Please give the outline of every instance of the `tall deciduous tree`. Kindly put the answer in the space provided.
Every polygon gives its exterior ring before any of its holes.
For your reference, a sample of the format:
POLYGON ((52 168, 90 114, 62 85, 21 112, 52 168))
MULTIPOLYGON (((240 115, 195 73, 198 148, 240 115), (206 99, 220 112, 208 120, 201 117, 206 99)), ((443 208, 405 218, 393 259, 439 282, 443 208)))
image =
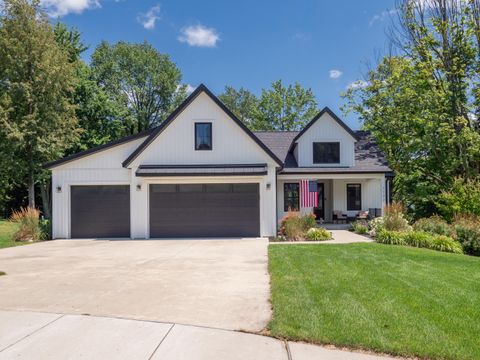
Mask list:
POLYGON ((181 72, 166 54, 161 54, 148 43, 136 44, 121 42, 111 45, 103 41, 95 50, 92 56, 92 69, 97 82, 120 109, 123 123, 124 123, 128 134, 133 134, 158 125, 186 96, 186 87, 181 85, 181 72))
POLYGON ((69 56, 56 42, 54 33, 46 15, 39 7, 39 1, 19 0, 3 0, 3 12, 0 18, 0 115, 0 139, 5 149, 4 153, 15 160, 15 178, 24 176, 28 185, 28 202, 31 207, 35 207, 35 185, 41 177, 41 164, 60 157, 65 149, 75 142, 77 137, 77 121, 73 107, 70 102, 74 69, 68 58, 69 56))
POLYGON ((478 124, 478 96, 480 61, 478 30, 478 0, 469 1, 447 0, 403 0, 398 3, 399 20, 394 30, 393 44, 398 48, 396 56, 387 56, 379 62, 378 66, 368 73, 365 87, 351 88, 346 95, 349 102, 347 108, 359 114, 366 128, 371 130, 396 173, 395 181, 398 200, 405 202, 416 216, 426 216, 438 211, 439 196, 451 187, 457 177, 467 182, 480 175, 480 136, 478 124))
POLYGON ((298 82, 293 85, 283 86, 281 79, 271 84, 271 89, 263 90, 256 108, 254 112, 254 119, 252 122, 252 128, 256 130, 280 130, 284 131, 297 130, 301 129, 307 122, 311 120, 318 111, 316 101, 312 90, 303 88, 298 82))
POLYGON ((72 101, 75 106, 75 112, 77 117, 80 130, 80 136, 76 144, 67 150, 67 154, 73 153, 91 148, 95 146, 101 145, 121 137, 125 132, 121 118, 121 110, 117 107, 115 103, 96 82, 92 69, 79 58, 83 52, 88 48, 81 39, 81 33, 75 28, 70 28, 61 22, 57 22, 54 28, 54 32, 57 42, 69 55, 69 61, 75 66, 75 75, 74 90, 72 101))
POLYGON ((255 95, 248 90, 242 87, 238 90, 230 86, 226 86, 224 91, 219 97, 222 102, 243 122, 250 128, 254 122, 254 118, 256 109, 258 104, 258 100, 255 95))

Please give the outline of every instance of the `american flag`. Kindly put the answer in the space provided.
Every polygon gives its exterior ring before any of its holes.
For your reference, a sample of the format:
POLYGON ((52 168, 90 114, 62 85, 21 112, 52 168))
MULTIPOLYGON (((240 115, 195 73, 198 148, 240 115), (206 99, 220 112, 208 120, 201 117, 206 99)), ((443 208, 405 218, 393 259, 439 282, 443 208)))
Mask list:
POLYGON ((316 181, 302 180, 301 179, 300 190, 300 196, 301 200, 300 205, 305 208, 310 207, 317 207, 318 205, 317 186, 318 186, 316 181))

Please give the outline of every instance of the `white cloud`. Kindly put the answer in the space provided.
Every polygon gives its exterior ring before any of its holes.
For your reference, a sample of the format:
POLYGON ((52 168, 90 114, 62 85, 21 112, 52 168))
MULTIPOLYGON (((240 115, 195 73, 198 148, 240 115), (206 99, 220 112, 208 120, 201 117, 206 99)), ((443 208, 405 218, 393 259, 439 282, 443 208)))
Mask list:
POLYGON ((189 94, 193 92, 196 88, 189 84, 186 84, 187 88, 186 86, 186 90, 187 94, 189 94))
POLYGON ((208 28, 202 25, 198 25, 192 26, 185 27, 181 30, 181 34, 178 38, 179 42, 184 42, 191 46, 202 47, 215 47, 217 43, 220 39, 220 37, 216 30, 212 28, 208 28))
POLYGON ((369 83, 363 80, 357 80, 351 83, 347 86, 347 89, 353 89, 364 88, 368 86, 369 84, 369 83))
MULTIPOLYGON (((369 23, 369 25, 370 27, 374 25, 377 22, 382 22, 394 15, 399 11, 395 9, 391 9, 393 10, 386 10, 382 12, 379 14, 375 14, 371 19, 369 23)), ((419 0, 415 0, 413 1, 417 1, 419 0)), ((424 1, 426 0, 422 0, 420 1, 424 1)))
POLYGON ((332 79, 336 79, 340 78, 343 74, 343 72, 337 69, 333 69, 329 71, 329 77, 332 79))
POLYGON ((140 14, 137 18, 137 21, 141 23, 144 28, 150 30, 155 28, 156 21, 161 18, 160 17, 160 5, 156 5, 151 8, 145 13, 140 14))
POLYGON ((188 84, 181 85, 177 85, 177 90, 176 88, 177 93, 183 86, 185 86, 185 90, 187 94, 191 94, 196 88, 193 86, 187 83, 188 84))
POLYGON ((54 17, 60 17, 66 15, 70 13, 74 13, 79 14, 88 9, 97 8, 101 6, 99 0, 41 0, 41 5, 47 12, 49 16, 54 17))

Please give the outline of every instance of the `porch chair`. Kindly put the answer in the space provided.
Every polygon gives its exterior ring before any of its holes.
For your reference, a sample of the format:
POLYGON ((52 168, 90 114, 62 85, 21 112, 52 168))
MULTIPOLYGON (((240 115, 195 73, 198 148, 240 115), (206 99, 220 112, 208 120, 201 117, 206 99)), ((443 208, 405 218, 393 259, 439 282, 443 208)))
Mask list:
POLYGON ((368 220, 369 218, 369 211, 367 210, 361 210, 363 211, 359 211, 356 217, 357 220, 368 220))
POLYGON ((333 212, 333 218, 332 216, 333 223, 337 223, 342 222, 347 223, 347 214, 342 212, 343 211, 335 210, 333 212))

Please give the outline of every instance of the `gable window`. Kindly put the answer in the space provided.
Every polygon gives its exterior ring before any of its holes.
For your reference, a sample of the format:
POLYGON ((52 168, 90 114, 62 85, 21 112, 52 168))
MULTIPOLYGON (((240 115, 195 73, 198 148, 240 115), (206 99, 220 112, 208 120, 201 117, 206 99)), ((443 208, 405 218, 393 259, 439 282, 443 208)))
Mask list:
POLYGON ((195 150, 212 150, 212 123, 195 123, 195 150))
POLYGON ((356 210, 360 210, 362 209, 361 198, 361 184, 347 184, 347 210, 349 211, 356 210))
POLYGON ((331 164, 340 163, 340 142, 313 142, 313 163, 318 164, 331 164))
POLYGON ((293 211, 298 211, 299 209, 299 183, 285 183, 284 186, 284 211, 286 212, 290 210, 293 211))

